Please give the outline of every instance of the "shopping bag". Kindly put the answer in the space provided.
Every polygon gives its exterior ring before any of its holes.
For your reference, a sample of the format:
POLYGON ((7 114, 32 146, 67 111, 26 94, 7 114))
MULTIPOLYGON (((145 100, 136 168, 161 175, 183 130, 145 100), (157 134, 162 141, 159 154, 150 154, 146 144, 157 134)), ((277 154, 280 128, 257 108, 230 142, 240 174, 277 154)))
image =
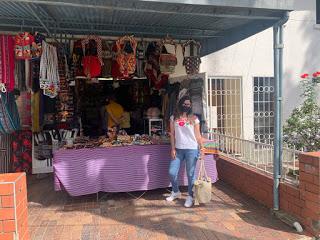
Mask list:
POLYGON ((200 158, 200 162, 199 173, 197 179, 195 180, 193 189, 195 202, 194 205, 198 205, 201 203, 207 203, 211 201, 211 197, 212 195, 211 191, 212 189, 211 178, 208 177, 205 169, 204 160, 201 160, 200 158))

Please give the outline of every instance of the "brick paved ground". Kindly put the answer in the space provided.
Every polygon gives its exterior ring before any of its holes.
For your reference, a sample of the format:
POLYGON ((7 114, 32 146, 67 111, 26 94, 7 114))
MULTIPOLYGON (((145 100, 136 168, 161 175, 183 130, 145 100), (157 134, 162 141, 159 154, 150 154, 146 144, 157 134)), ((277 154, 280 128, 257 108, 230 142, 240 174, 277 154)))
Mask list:
POLYGON ((95 195, 73 198, 62 192, 54 192, 52 178, 49 177, 41 180, 29 179, 28 191, 29 211, 29 227, 31 240, 49 240, 53 239, 62 240, 75 239, 88 240, 95 239, 108 240, 163 239, 226 240, 259 239, 263 240, 310 239, 303 235, 299 235, 286 225, 273 217, 268 210, 256 202, 239 193, 220 181, 213 187, 213 199, 211 203, 204 206, 187 209, 183 207, 183 200, 170 204, 163 200, 169 193, 164 189, 147 192, 141 199, 135 200, 126 194, 114 194, 102 196, 98 203, 95 195))

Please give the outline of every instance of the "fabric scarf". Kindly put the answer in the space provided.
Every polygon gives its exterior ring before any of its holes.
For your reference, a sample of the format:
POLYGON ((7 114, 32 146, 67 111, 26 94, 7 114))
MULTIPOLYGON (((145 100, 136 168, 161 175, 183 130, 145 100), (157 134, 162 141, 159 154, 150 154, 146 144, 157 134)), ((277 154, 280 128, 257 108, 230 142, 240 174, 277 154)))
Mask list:
POLYGON ((10 92, 14 90, 15 83, 14 68, 15 70, 14 57, 14 41, 12 37, 13 36, 5 35, 0 35, 0 66, 0 90, 4 88, 6 91, 10 92))
POLYGON ((60 82, 58 68, 58 60, 56 47, 46 43, 44 40, 42 43, 42 49, 43 51, 41 56, 40 65, 40 88, 44 90, 44 95, 48 96, 52 98, 56 97, 60 88, 60 82))

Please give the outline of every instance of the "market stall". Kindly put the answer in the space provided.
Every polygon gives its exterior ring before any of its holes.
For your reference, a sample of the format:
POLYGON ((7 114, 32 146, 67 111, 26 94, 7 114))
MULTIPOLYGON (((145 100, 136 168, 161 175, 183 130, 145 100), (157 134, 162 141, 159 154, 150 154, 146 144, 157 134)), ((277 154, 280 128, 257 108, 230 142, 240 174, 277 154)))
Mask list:
MULTIPOLYGON (((142 191, 169 187, 169 183, 168 172, 170 160, 170 145, 146 145, 144 146, 131 146, 107 148, 76 149, 70 150, 60 150, 55 153, 54 165, 55 181, 55 190, 65 190, 72 196, 76 196, 104 192, 121 192, 142 191)), ((216 161, 213 155, 207 155, 205 159, 205 163, 208 175, 211 177, 213 183, 217 181, 216 161)), ((182 186, 188 185, 185 171, 180 171, 180 182, 182 186)))
MULTIPOLYGON (((68 41, 57 43, 39 33, 23 32, 14 36, 6 35, 1 41, 10 47, 9 62, 15 70, 14 77, 7 75, 8 82, 1 82, 2 92, 8 91, 12 106, 10 110, 14 114, 3 117, 0 130, 7 133, 17 130, 21 121, 22 132, 17 137, 14 148, 21 150, 24 143, 25 152, 15 152, 25 160, 16 162, 15 169, 31 172, 31 158, 33 174, 54 172, 56 190, 66 190, 70 195, 75 196, 100 192, 123 192, 169 187, 168 170, 170 160, 169 119, 175 112, 177 101, 187 94, 192 100, 193 112, 200 121, 202 130, 206 130, 205 96, 204 87, 205 75, 199 74, 200 58, 200 43, 194 40, 184 41, 176 41, 168 36, 155 40, 138 39, 131 35, 108 38, 95 35, 82 36, 68 41), (179 79, 171 77, 177 74, 176 68, 184 69, 179 79), (11 116, 16 121, 9 121, 11 116)), ((210 154, 204 160, 213 183, 217 180, 214 154, 210 154)), ((181 185, 187 184, 184 169, 181 173, 181 185)), ((8 53, 2 49, 4 55, 8 53)))

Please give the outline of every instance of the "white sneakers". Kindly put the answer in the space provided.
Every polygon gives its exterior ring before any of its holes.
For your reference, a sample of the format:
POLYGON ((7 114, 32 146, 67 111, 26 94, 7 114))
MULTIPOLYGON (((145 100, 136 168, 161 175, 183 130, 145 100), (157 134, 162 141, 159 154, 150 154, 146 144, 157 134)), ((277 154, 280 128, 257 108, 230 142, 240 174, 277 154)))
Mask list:
POLYGON ((166 198, 166 201, 172 202, 173 201, 176 199, 182 198, 181 197, 181 192, 178 192, 176 193, 172 191, 170 196, 166 198))
POLYGON ((193 206, 193 197, 189 196, 187 196, 184 206, 187 208, 189 208, 193 206))
MULTIPOLYGON (((166 198, 166 201, 171 202, 177 199, 181 198, 181 192, 178 192, 176 193, 172 191, 170 196, 166 198)), ((191 196, 187 196, 184 206, 187 208, 189 208, 193 206, 193 198, 191 196)))

